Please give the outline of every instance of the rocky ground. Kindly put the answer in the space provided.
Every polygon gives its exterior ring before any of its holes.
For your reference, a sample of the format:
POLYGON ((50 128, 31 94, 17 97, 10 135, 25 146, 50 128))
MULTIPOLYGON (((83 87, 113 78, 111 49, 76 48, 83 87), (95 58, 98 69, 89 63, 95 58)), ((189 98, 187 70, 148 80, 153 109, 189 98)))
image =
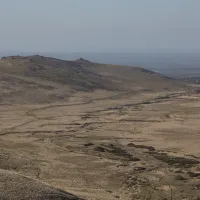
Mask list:
POLYGON ((0 182, 0 191, 6 191, 0 194, 2 199, 9 199, 6 195, 13 195, 10 199, 14 199, 14 195, 18 195, 18 199, 26 199, 19 194, 19 189, 23 189, 29 197, 40 188, 42 194, 50 194, 56 190, 58 195, 55 199, 70 199, 64 191, 71 193, 81 198, 91 200, 112 200, 119 199, 124 200, 141 199, 164 200, 181 199, 196 200, 200 199, 200 155, 199 151, 200 135, 200 100, 199 93, 181 91, 167 92, 135 92, 110 92, 102 90, 91 92, 79 92, 74 94, 66 100, 58 103, 0 105, 0 148, 0 176, 3 181, 7 176, 13 178, 6 178, 6 183, 10 186, 5 188, 4 181, 0 182))

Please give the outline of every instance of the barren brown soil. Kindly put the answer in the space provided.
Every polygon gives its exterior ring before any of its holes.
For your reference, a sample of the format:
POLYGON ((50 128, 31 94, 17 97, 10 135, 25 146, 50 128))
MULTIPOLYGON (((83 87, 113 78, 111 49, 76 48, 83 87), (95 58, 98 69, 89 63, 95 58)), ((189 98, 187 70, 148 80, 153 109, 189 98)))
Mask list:
MULTIPOLYGON (((27 98, 25 103, 22 103, 20 97, 12 94, 9 98, 0 105, 0 178, 0 199, 22 200, 27 199, 76 199, 75 195, 86 200, 113 200, 117 199, 126 200, 140 199, 144 200, 187 200, 200 200, 200 132, 200 95, 190 88, 190 90, 177 86, 169 90, 157 88, 157 83, 151 81, 141 88, 137 85, 128 90, 111 90, 99 88, 91 91, 74 91, 65 98, 49 102, 37 101, 27 98), (17 101, 13 103, 16 97, 17 101)), ((51 82, 56 91, 60 88, 64 91, 63 87, 61 88, 60 83, 51 82)), ((49 83, 43 81, 37 83, 43 85, 49 83)), ((24 88, 24 84, 28 87, 24 82, 19 85, 24 88)), ((168 80, 171 88, 173 83, 168 80)), ((29 77, 29 82, 34 81, 29 77)), ((4 71, 2 76, 6 76, 4 71)), ((5 82, 1 81, 1 86, 5 82)))

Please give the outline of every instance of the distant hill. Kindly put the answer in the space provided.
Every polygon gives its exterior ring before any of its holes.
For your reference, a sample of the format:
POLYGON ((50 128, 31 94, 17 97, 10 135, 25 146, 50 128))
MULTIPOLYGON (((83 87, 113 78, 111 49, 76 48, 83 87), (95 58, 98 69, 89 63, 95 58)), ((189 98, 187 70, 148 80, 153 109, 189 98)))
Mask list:
POLYGON ((82 58, 72 61, 61 60, 49 57, 45 57, 37 55, 29 56, 24 57, 20 56, 16 56, 4 57, 0 59, 0 87, 1 91, 0 98, 0 102, 43 102, 49 102, 62 100, 70 96, 72 92, 83 91, 88 92, 96 90, 121 91, 148 90, 154 91, 173 90, 179 89, 184 86, 179 81, 171 79, 162 75, 142 68, 114 65, 109 65, 94 63, 82 58))

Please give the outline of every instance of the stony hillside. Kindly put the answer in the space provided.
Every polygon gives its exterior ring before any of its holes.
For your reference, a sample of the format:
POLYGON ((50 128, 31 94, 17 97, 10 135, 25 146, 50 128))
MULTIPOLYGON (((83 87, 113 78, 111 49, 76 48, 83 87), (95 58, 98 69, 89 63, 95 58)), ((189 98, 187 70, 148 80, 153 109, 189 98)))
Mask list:
POLYGON ((14 56, 1 58, 0 63, 0 90, 1 88, 0 102, 11 102, 15 103, 24 102, 36 102, 43 103, 63 100, 68 98, 73 92, 81 91, 90 92, 96 90, 119 91, 150 90, 156 91, 169 90, 173 90, 182 87, 182 86, 179 82, 175 81, 156 73, 146 70, 142 68, 122 66, 108 65, 93 63, 83 59, 79 59, 75 61, 66 61, 53 58, 38 56, 37 55, 28 57, 14 56))
POLYGON ((10 199, 17 200, 68 200, 81 200, 81 199, 73 195, 57 189, 51 187, 39 182, 39 181, 30 178, 16 173, 6 171, 1 169, 0 172, 1 181, 0 186, 0 199, 5 200, 12 200, 10 199))

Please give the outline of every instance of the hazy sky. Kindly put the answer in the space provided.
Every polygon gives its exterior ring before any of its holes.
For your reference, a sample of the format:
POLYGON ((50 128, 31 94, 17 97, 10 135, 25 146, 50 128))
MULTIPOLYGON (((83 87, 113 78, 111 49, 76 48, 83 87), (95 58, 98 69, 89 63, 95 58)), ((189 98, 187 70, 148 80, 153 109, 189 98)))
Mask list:
POLYGON ((79 52, 126 51, 151 51, 159 49, 174 50, 178 49, 183 51, 200 49, 200 0, 0 0, 0 52, 5 51, 50 52, 79 52))

